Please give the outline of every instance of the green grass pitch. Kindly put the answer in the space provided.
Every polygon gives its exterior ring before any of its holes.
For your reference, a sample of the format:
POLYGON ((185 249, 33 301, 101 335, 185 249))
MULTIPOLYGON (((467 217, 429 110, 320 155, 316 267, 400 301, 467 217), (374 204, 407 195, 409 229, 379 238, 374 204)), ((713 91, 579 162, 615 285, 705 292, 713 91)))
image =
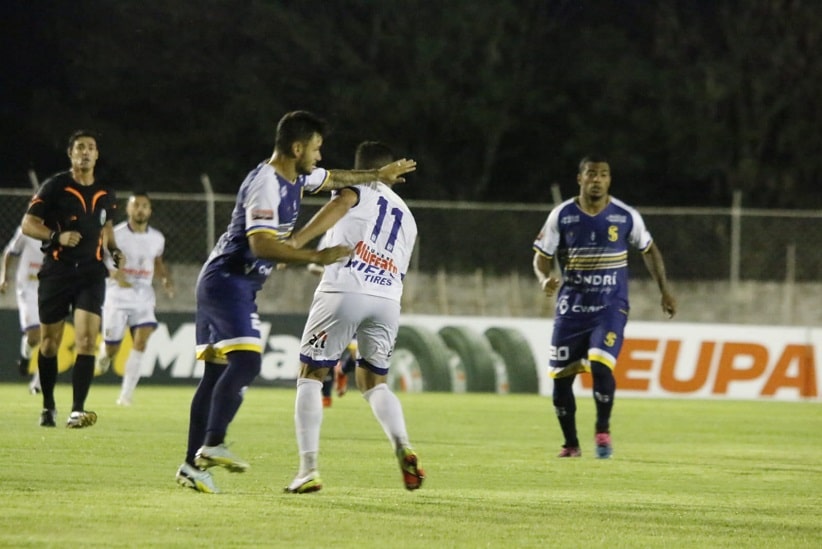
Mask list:
MULTIPOLYGON (((133 408, 116 408, 117 386, 93 385, 87 406, 100 414, 97 426, 81 430, 39 428, 40 398, 28 395, 22 383, 0 385, 2 428, 0 480, 0 547, 517 547, 734 547, 822 547, 822 405, 817 402, 794 403, 731 401, 617 399, 612 427, 615 455, 611 460, 595 460, 592 441, 593 403, 589 397, 579 399, 579 424, 583 450, 582 459, 556 459, 562 441, 549 398, 521 395, 439 394, 401 394, 411 438, 428 477, 420 491, 406 492, 389 444, 366 402, 355 392, 336 399, 324 416, 320 464, 325 487, 317 494, 293 495, 282 491, 296 471, 297 455, 293 424, 293 390, 252 387, 228 435, 233 451, 253 464, 245 475, 216 470, 215 479, 224 494, 207 496, 175 485, 174 474, 183 457, 192 387, 139 386, 133 408)), ((56 390, 60 422, 68 416, 71 388, 63 382, 56 390)))

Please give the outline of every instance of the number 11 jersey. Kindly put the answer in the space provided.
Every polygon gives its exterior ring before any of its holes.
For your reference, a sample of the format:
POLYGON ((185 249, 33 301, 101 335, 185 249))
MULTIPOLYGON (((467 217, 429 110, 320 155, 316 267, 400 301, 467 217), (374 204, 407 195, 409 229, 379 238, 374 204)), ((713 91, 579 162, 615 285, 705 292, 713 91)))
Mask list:
POLYGON ((358 202, 326 233, 325 246, 345 245, 354 248, 351 256, 345 260, 326 266, 316 292, 339 292, 358 293, 383 297, 397 301, 401 300, 404 278, 408 269, 417 234, 417 225, 411 212, 403 200, 388 186, 379 181, 351 187, 359 196, 358 202))

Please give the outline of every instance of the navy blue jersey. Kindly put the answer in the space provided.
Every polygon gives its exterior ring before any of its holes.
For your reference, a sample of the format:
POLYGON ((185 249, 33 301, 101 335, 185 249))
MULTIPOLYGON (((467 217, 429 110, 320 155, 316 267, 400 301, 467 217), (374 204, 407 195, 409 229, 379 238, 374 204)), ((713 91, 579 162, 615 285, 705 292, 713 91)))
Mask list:
POLYGON ((612 196, 608 204, 598 215, 590 215, 581 210, 575 199, 565 201, 552 210, 533 244, 534 251, 550 258, 557 257, 562 271, 562 283, 557 299, 557 315, 581 316, 593 314, 613 306, 628 310, 628 249, 630 245, 644 252, 652 245, 652 239, 638 211, 612 196))
POLYGON ((278 175, 272 166, 264 162, 251 171, 240 186, 230 222, 203 267, 203 276, 220 272, 243 276, 253 291, 258 291, 273 268, 273 261, 255 257, 250 250, 248 236, 258 232, 267 232, 284 241, 291 235, 298 217, 303 191, 316 192, 328 178, 328 171, 316 168, 309 176, 301 176, 293 183, 278 175))

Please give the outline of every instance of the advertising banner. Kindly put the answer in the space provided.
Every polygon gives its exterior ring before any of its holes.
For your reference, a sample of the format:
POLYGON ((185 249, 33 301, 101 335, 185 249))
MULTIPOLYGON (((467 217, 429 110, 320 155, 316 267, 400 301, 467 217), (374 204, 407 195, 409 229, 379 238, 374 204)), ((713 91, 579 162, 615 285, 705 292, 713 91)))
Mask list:
MULTIPOLYGON (((815 328, 629 321, 615 373, 619 395, 632 397, 818 400, 822 387, 818 367, 821 362, 822 329, 815 328)), ((550 396, 552 385, 548 370, 552 320, 546 319, 403 315, 388 379, 396 390, 407 391, 534 393, 550 396)), ((165 313, 150 340, 144 358, 141 383, 185 383, 194 385, 202 373, 202 364, 194 360, 194 326, 192 313, 165 313)), ((305 320, 304 315, 261 315, 264 346, 261 375, 255 384, 293 386, 299 367, 299 340, 305 320)), ((0 346, 9 364, 0 370, 0 381, 20 381, 15 364, 20 344, 17 323, 16 311, 2 310, 0 318, 6 328, 0 346)), ((119 383, 131 343, 128 334, 110 372, 98 378, 94 383, 119 383)), ((59 358, 59 370, 64 373, 73 362, 73 328, 68 324, 59 358)), ((590 394, 591 375, 581 374, 575 386, 579 395, 590 394)), ((36 369, 36 356, 29 366, 36 369)))

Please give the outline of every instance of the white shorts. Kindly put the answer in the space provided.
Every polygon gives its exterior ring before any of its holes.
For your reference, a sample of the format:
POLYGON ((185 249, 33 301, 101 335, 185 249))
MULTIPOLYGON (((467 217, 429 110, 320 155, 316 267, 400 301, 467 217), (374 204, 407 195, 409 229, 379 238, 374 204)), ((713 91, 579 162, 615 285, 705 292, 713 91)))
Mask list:
POLYGON ((18 289, 16 295, 21 332, 25 332, 33 328, 39 327, 40 321, 38 303, 38 291, 37 286, 32 288, 18 289))
POLYGON ((301 362, 312 368, 333 367, 356 334, 359 356, 368 364, 360 364, 379 374, 387 374, 390 358, 395 342, 399 326, 400 303, 395 300, 362 294, 338 292, 319 292, 315 294, 302 337, 300 355, 301 362))
POLYGON ((133 329, 146 326, 155 327, 158 325, 155 315, 153 304, 131 304, 127 306, 121 305, 115 305, 106 300, 103 307, 102 325, 103 340, 108 344, 112 344, 121 342, 124 336, 126 327, 133 329))

